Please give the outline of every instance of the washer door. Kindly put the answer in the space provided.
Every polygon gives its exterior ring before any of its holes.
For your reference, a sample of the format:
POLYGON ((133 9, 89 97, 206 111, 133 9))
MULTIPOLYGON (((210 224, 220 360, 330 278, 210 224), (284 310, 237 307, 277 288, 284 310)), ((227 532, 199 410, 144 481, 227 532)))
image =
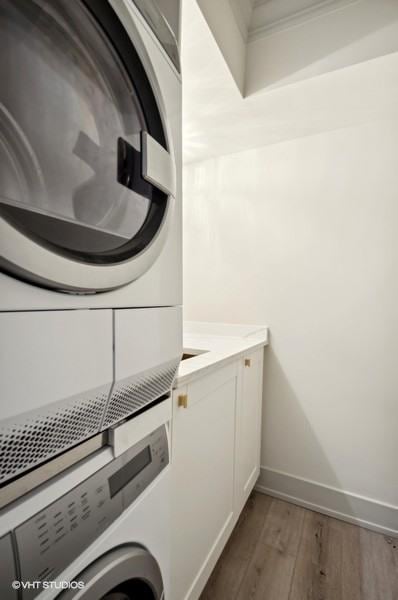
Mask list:
POLYGON ((0 243, 1 265, 13 274, 48 287, 83 292, 103 291, 123 285, 144 273, 157 257, 164 243, 175 187, 175 167, 169 149, 159 109, 150 81, 155 82, 154 75, 144 68, 139 56, 146 56, 138 31, 134 44, 108 2, 100 0, 2 0, 0 4, 0 80, 4 83, 0 91, 0 243))
POLYGON ((127 546, 118 548, 103 556, 73 579, 78 583, 83 582, 85 587, 63 591, 58 597, 60 600, 161 600, 163 593, 163 586, 161 574, 158 564, 152 555, 142 547, 127 546))

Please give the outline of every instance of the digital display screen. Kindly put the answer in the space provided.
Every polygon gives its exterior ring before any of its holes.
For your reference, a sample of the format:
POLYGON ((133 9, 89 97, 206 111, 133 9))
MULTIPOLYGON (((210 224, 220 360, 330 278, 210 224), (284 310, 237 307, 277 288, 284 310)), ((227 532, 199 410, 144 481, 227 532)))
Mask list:
POLYGON ((110 494, 111 498, 114 496, 129 483, 147 466, 152 462, 150 446, 147 446, 123 467, 109 478, 110 494))

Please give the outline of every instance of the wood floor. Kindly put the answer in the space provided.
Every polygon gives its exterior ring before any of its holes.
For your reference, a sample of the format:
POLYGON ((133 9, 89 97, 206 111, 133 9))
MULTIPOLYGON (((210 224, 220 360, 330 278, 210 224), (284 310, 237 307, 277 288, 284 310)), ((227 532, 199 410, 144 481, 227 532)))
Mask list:
POLYGON ((398 600, 398 540, 381 535, 267 496, 259 493, 253 493, 248 502, 199 600, 398 600))

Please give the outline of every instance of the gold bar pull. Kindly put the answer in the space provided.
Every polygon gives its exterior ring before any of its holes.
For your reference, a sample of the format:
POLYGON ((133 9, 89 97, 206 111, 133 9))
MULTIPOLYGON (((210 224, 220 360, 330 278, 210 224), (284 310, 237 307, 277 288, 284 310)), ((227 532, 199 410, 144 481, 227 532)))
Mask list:
POLYGON ((250 367, 251 365, 251 359, 246 358, 244 361, 245 368, 246 367, 250 367))
POLYGON ((183 394, 178 396, 178 407, 181 407, 186 409, 188 405, 188 396, 187 394, 183 394))

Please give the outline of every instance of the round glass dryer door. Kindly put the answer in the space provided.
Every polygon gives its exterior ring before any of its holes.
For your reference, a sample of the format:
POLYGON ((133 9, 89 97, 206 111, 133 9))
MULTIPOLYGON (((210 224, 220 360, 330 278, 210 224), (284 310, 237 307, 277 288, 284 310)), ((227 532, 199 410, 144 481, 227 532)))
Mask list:
POLYGON ((115 288, 135 279, 148 269, 159 253, 164 242, 175 185, 174 163, 169 152, 158 104, 148 77, 149 61, 144 68, 136 49, 141 43, 138 34, 133 42, 107 0, 3 0, 0 4, 0 79, 3 83, 0 92, 0 242, 2 266, 18 276, 58 289, 93 292, 115 288))

